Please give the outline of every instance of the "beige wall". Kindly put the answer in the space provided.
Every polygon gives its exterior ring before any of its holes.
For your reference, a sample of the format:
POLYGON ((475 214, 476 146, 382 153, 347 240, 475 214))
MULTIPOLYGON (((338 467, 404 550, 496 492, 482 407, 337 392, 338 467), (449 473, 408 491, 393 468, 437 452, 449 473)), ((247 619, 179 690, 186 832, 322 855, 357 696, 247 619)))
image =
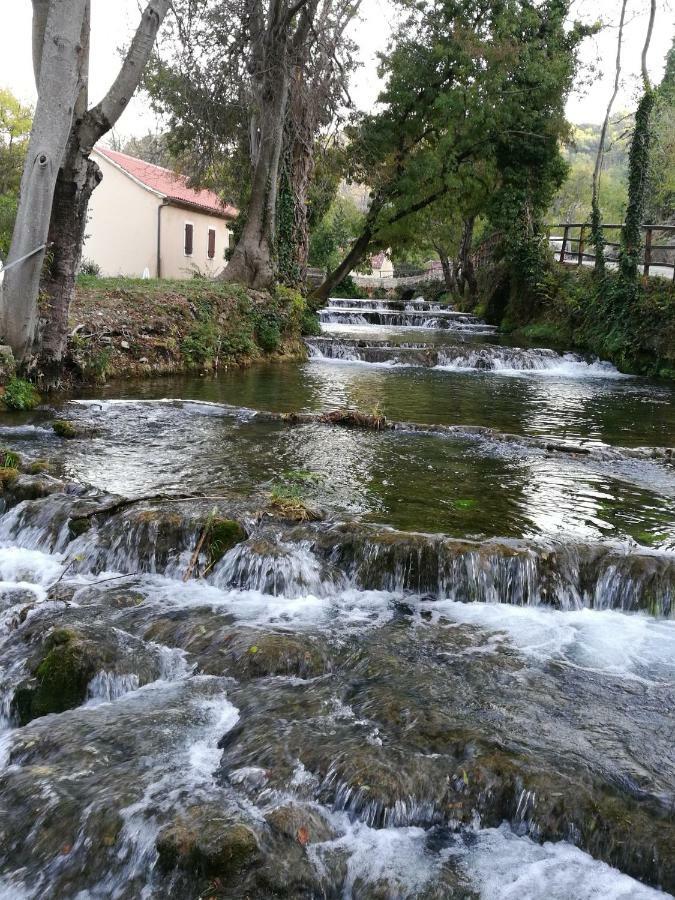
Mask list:
MULTIPOLYGON (((103 276, 125 275, 131 277, 142 277, 146 269, 152 278, 157 276, 157 229, 158 209, 163 202, 161 197, 143 187, 101 155, 95 153, 94 157, 101 168, 104 178, 91 197, 83 257, 100 265, 103 276)), ((161 273, 163 278, 190 278, 197 269, 203 274, 215 275, 225 266, 224 253, 229 241, 229 230, 225 220, 200 212, 167 205, 161 212, 161 273), (187 258, 184 252, 184 231, 186 223, 193 223, 193 255, 187 258), (212 261, 208 259, 208 228, 216 229, 215 257, 212 261)))
POLYGON ((83 258, 97 263, 105 276, 127 275, 140 278, 147 267, 151 276, 156 276, 156 248, 157 208, 161 199, 138 184, 100 155, 95 153, 94 158, 102 170, 103 180, 93 193, 89 206, 89 215, 85 232, 87 236, 83 249, 83 258))
POLYGON ((161 229, 161 273, 163 278, 190 278, 196 270, 205 275, 215 275, 225 267, 224 252, 228 244, 229 232, 225 220, 195 211, 172 206, 168 206, 161 213, 162 220, 161 229), (193 224, 193 255, 188 257, 184 255, 184 235, 186 222, 193 224), (213 228, 216 232, 215 256, 212 260, 208 259, 208 228, 213 228))

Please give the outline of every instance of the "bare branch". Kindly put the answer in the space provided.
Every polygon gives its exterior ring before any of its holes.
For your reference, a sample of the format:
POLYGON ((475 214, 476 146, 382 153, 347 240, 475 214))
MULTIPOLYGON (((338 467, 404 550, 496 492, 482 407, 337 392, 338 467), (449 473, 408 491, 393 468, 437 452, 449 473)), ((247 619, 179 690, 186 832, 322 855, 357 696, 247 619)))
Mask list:
POLYGON ((94 107, 86 113, 81 126, 82 149, 86 156, 97 141, 115 125, 139 85, 144 69, 149 59, 160 27, 170 6, 170 0, 150 0, 145 9, 138 27, 117 77, 105 97, 94 107))

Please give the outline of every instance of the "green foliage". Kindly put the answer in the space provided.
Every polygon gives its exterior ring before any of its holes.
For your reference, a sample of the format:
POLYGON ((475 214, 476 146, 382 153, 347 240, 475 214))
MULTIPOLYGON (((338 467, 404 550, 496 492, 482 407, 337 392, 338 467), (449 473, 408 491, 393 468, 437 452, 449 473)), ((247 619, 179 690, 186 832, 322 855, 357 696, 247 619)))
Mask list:
POLYGON ((650 162, 651 118, 655 103, 655 92, 648 85, 639 102, 635 117, 635 123, 630 147, 628 175, 628 202, 624 226, 621 237, 621 246, 619 258, 619 266, 623 296, 621 302, 634 303, 637 298, 638 280, 638 268, 642 244, 641 226, 645 210, 647 192, 646 188, 650 162))
POLYGON ((6 408, 19 411, 29 410, 35 408, 40 402, 41 398, 34 385, 29 382, 19 378, 12 378, 7 384, 1 399, 6 408))
POLYGON ((292 286, 300 283, 300 271, 296 253, 297 241, 294 202, 292 190, 288 175, 287 167, 283 169, 280 181, 277 203, 276 251, 277 261, 277 277, 281 283, 292 286))
POLYGON ((180 349, 194 367, 203 367, 205 363, 210 362, 215 359, 218 354, 221 345, 220 336, 215 322, 210 318, 206 318, 199 321, 183 340, 180 349))
POLYGON ((363 288, 359 287, 351 276, 347 276, 340 282, 336 286, 331 293, 333 297, 347 299, 358 298, 363 296, 363 288))
POLYGON ((350 197, 338 196, 331 204, 322 218, 310 232, 309 265, 329 269, 335 268, 362 227, 364 216, 350 197))
POLYGON ((611 361, 624 371, 646 375, 672 377, 675 370, 675 291, 672 282, 655 277, 638 283, 633 306, 623 305, 624 289, 621 273, 609 270, 603 278, 597 278, 592 269, 555 267, 548 272, 541 286, 546 295, 526 310, 511 300, 503 320, 503 327, 516 333, 518 338, 559 347, 575 347, 611 361))
POLYGON ((266 352, 273 352, 279 349, 281 341, 281 332, 279 323, 273 314, 266 314, 259 319, 256 329, 256 339, 259 346, 266 352))
POLYGON ((22 106, 9 90, 0 88, 0 256, 5 257, 9 250, 18 201, 18 196, 25 155, 27 149, 32 120, 32 109, 22 106))

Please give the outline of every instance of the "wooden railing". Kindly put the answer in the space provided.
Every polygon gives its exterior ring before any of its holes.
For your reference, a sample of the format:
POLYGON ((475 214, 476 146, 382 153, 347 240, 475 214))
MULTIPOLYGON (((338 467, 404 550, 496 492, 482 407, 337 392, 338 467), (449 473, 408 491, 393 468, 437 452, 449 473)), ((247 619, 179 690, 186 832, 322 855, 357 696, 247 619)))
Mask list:
MULTIPOLYGON (((642 225, 641 229, 644 235, 644 242, 641 263, 644 276, 654 275, 675 278, 675 243, 661 243, 675 238, 675 225, 642 225)), ((596 257, 590 244, 591 228, 590 223, 564 223, 549 226, 549 241, 553 246, 557 258, 561 264, 588 265, 594 263, 596 257), (552 234, 554 229, 562 234, 552 234)), ((616 232, 616 239, 605 241, 606 254, 606 262, 611 266, 618 262, 619 241, 623 225, 602 224, 603 232, 616 232)))

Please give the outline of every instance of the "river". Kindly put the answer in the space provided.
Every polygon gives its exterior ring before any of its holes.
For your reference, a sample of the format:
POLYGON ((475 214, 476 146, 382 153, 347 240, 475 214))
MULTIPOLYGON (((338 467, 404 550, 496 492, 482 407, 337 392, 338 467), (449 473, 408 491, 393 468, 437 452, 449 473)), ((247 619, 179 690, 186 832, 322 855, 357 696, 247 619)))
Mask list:
POLYGON ((0 811, 0 897, 13 898, 254 898, 647 900, 675 892, 675 496, 673 387, 622 375, 609 364, 542 348, 516 348, 474 318, 428 304, 333 300, 322 314, 323 335, 308 339, 309 361, 261 365, 218 375, 110 383, 25 414, 2 415, 2 444, 21 455, 24 472, 39 458, 52 461, 49 473, 21 475, 7 484, 0 526, 0 811), (335 409, 360 411, 377 427, 345 427, 323 415, 335 409), (50 427, 55 416, 75 423, 82 435, 65 441, 50 427), (209 545, 215 522, 223 524, 226 546, 209 545))

